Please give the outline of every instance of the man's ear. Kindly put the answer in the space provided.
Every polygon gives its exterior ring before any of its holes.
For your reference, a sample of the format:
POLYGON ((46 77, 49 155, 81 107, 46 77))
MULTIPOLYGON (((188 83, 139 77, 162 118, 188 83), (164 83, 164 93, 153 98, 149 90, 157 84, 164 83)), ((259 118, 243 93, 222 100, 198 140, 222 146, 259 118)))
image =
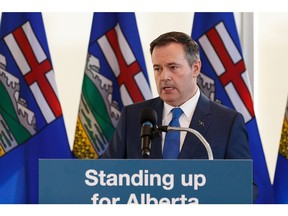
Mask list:
POLYGON ((192 66, 193 74, 194 77, 198 77, 199 73, 200 74, 202 63, 200 60, 196 60, 198 61, 194 62, 192 66))

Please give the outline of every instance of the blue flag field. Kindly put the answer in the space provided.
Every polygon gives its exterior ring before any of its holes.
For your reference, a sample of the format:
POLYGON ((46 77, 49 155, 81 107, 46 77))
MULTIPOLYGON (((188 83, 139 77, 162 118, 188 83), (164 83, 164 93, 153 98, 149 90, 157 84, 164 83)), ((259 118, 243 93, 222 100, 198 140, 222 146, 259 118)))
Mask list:
POLYGON ((15 204, 38 203, 38 161, 42 158, 72 158, 63 118, 61 107, 58 98, 54 74, 41 13, 2 13, 0 29, 0 143, 0 203, 10 204, 11 203, 15 204))
POLYGON ((273 197, 272 188, 266 163, 253 106, 253 101, 250 89, 250 84, 244 60, 233 13, 195 13, 192 32, 192 38, 197 41, 200 47, 200 54, 202 61, 202 70, 198 82, 199 87, 209 98, 215 101, 234 109, 242 114, 244 118, 248 132, 250 149, 252 154, 253 164, 254 179, 258 187, 259 195, 256 203, 273 203, 273 197))

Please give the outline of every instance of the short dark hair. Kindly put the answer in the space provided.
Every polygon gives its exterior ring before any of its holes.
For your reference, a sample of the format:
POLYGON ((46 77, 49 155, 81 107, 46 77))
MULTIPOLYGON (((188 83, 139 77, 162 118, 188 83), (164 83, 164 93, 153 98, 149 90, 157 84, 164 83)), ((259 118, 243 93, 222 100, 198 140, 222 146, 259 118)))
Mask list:
POLYGON ((151 55, 155 47, 165 46, 171 43, 178 43, 183 45, 184 50, 186 57, 187 61, 191 67, 192 65, 195 61, 200 60, 199 47, 197 43, 188 35, 182 32, 178 32, 174 31, 172 32, 168 32, 161 35, 150 43, 150 53, 151 55))

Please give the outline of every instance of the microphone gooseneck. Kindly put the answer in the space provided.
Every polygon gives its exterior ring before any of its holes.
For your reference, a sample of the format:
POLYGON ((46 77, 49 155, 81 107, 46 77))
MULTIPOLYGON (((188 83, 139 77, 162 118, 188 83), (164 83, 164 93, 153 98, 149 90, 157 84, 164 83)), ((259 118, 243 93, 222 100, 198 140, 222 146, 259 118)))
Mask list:
POLYGON ((167 132, 172 131, 170 132, 177 131, 185 131, 193 134, 199 139, 206 149, 209 161, 214 159, 212 150, 210 145, 206 139, 197 131, 191 128, 178 127, 164 126, 155 126, 157 127, 159 131, 167 132))

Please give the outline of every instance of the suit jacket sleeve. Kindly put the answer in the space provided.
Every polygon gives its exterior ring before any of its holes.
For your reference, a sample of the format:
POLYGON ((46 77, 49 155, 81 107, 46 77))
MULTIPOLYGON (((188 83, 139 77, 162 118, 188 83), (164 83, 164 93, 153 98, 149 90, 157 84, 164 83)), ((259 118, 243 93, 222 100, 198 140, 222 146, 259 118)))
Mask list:
POLYGON ((248 140, 248 136, 243 117, 241 114, 237 113, 232 124, 229 135, 228 140, 227 151, 226 149, 225 159, 251 159, 251 156, 249 148, 248 140))
MULTIPOLYGON (((243 117, 241 114, 237 114, 232 125, 230 134, 229 138, 229 142, 227 150, 226 159, 238 159, 236 158, 243 159, 252 159, 251 154, 249 148, 248 140, 248 136, 243 117)), ((258 195, 258 187, 253 177, 252 195, 253 193, 253 202, 254 204, 257 199, 258 195)))
POLYGON ((102 156, 102 158, 113 158, 117 159, 126 158, 125 151, 126 153, 126 145, 125 147, 126 139, 126 108, 124 107, 120 117, 119 121, 113 134, 111 138, 108 146, 106 150, 102 156))

